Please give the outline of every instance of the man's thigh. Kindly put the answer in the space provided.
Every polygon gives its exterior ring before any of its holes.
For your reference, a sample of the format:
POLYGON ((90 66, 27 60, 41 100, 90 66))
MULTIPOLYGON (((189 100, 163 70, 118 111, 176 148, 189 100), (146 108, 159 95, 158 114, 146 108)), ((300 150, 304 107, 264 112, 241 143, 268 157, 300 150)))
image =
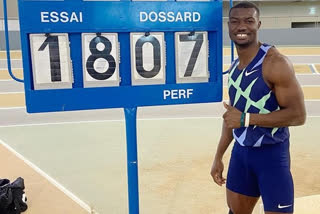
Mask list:
POLYGON ((269 214, 278 213, 293 213, 294 203, 294 188, 293 181, 289 167, 280 167, 274 169, 264 170, 259 176, 259 182, 260 190, 265 212, 269 214))
POLYGON ((242 147, 236 143, 235 144, 232 153, 229 165, 226 184, 227 190, 227 202, 229 207, 234 214, 251 214, 252 211, 259 198, 260 194, 258 181, 256 176, 253 172, 249 167, 247 160, 248 148, 242 147))
POLYGON ((289 142, 283 142, 283 143, 271 145, 264 145, 260 148, 252 148, 249 155, 250 165, 252 167, 253 173, 256 176, 259 188, 258 187, 263 203, 265 212, 284 213, 293 213, 294 201, 294 188, 292 176, 290 170, 290 163, 289 142))
POLYGON ((253 197, 240 194, 227 189, 227 202, 230 209, 231 209, 234 214, 251 214, 259 198, 260 197, 253 197))

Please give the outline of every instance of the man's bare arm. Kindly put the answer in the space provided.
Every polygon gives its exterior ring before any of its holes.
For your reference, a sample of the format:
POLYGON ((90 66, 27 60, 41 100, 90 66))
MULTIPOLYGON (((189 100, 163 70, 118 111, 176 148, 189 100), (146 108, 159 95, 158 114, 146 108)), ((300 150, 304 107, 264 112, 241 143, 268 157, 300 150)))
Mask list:
POLYGON ((304 124, 306 116, 303 93, 301 88, 295 76, 294 70, 292 65, 290 61, 285 57, 278 53, 276 53, 275 56, 271 56, 270 58, 265 60, 264 68, 264 76, 265 80, 272 88, 276 96, 278 103, 281 109, 267 114, 251 114, 250 125, 255 125, 263 127, 278 127, 295 126, 304 124))
POLYGON ((226 122, 223 122, 222 129, 222 131, 218 146, 215 157, 215 159, 219 159, 222 160, 222 158, 230 143, 232 142, 233 138, 232 129, 228 128, 225 123, 226 122))
POLYGON ((224 169, 224 165, 222 161, 223 156, 228 147, 232 141, 233 140, 232 129, 230 129, 226 126, 225 122, 223 122, 222 131, 220 139, 216 153, 212 166, 211 171, 211 175, 215 183, 216 183, 221 186, 222 185, 224 184, 226 180, 223 176, 222 174, 224 169))

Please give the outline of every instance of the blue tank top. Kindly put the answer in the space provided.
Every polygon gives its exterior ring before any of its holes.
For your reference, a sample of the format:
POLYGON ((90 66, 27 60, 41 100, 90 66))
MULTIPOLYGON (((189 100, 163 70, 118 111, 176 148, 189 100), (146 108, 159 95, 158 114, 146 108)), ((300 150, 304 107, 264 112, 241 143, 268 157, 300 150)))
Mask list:
MULTIPOLYGON (((265 114, 279 110, 280 108, 275 95, 263 79, 262 70, 262 65, 265 57, 268 51, 272 46, 266 44, 262 44, 257 54, 247 67, 242 70, 238 70, 239 59, 236 59, 232 64, 229 70, 228 86, 229 90, 230 104, 242 112, 265 114)), ((249 127, 244 127, 233 129, 233 137, 241 146, 259 147, 264 144, 274 144, 284 142, 289 140, 289 132, 288 127, 268 128, 250 125, 249 127)))

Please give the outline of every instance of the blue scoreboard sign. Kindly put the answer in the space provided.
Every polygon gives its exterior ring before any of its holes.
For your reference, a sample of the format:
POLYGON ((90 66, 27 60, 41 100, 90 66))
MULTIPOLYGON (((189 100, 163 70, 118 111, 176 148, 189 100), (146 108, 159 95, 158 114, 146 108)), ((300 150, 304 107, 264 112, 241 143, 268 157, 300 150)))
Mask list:
POLYGON ((112 108, 131 108, 144 106, 212 102, 222 101, 222 0, 214 1, 141 1, 67 0, 18 0, 24 71, 26 103, 28 112, 41 112, 112 108))

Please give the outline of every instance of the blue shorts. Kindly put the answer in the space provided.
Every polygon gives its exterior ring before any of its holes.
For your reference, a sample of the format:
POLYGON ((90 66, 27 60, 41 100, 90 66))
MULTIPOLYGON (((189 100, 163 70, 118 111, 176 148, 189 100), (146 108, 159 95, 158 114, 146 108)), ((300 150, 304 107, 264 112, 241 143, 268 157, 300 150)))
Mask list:
POLYGON ((289 142, 280 143, 271 145, 263 145, 260 147, 243 147, 236 142, 233 148, 229 166, 226 185, 228 189, 234 192, 245 195, 255 197, 261 196, 263 201, 265 211, 272 212, 293 213, 294 203, 294 189, 292 177, 290 170, 290 163, 289 142))

